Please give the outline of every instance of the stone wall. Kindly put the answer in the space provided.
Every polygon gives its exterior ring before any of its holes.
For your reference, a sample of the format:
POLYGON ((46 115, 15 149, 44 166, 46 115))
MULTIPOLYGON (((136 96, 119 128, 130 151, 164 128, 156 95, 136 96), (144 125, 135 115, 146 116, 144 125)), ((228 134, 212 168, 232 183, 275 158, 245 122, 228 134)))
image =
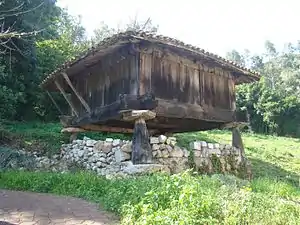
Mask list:
POLYGON ((246 176, 251 176, 251 167, 249 162, 246 158, 242 150, 229 145, 220 144, 216 143, 209 143, 202 141, 196 141, 191 143, 190 144, 190 148, 193 154, 193 162, 194 166, 197 170, 209 173, 227 173, 225 172, 233 173, 237 175, 246 176))
POLYGON ((77 164, 80 167, 82 167, 87 170, 91 170, 101 175, 131 174, 135 174, 149 172, 164 171, 169 172, 168 167, 160 164, 155 164, 133 165, 130 159, 131 159, 132 145, 130 141, 124 141, 124 140, 108 138, 104 141, 98 141, 90 139, 85 137, 83 140, 74 140, 72 144, 66 144, 62 145, 61 156, 61 160, 77 164))
POLYGON ((209 143, 202 141, 197 141, 191 142, 188 149, 179 147, 176 142, 176 138, 161 135, 158 137, 151 137, 150 142, 152 150, 153 162, 152 164, 133 165, 131 161, 132 143, 130 141, 108 138, 104 141, 97 141, 86 137, 82 140, 75 140, 71 143, 62 145, 61 151, 60 155, 55 155, 50 158, 34 153, 25 152, 20 150, 15 157, 9 157, 2 166, 6 168, 60 171, 71 171, 81 169, 93 171, 100 175, 127 175, 151 172, 163 171, 169 173, 177 173, 190 168, 193 168, 202 173, 233 173, 239 175, 251 175, 250 165, 240 149, 227 145, 209 143), (26 158, 26 162, 21 161, 26 158))
POLYGON ((130 174, 142 172, 164 171, 170 173, 177 173, 192 167, 202 172, 209 173, 225 172, 240 173, 241 171, 249 173, 249 165, 241 150, 228 145, 216 144, 199 141, 192 142, 189 149, 179 147, 176 142, 176 138, 161 135, 158 137, 150 137, 150 143, 152 148, 153 160, 153 164, 137 165, 132 165, 131 160, 131 141, 127 141, 108 138, 104 141, 100 141, 92 140, 86 137, 82 140, 74 140, 72 144, 66 144, 62 146, 61 156, 62 160, 75 163, 88 170, 94 171, 101 175, 116 174, 121 173, 130 174))

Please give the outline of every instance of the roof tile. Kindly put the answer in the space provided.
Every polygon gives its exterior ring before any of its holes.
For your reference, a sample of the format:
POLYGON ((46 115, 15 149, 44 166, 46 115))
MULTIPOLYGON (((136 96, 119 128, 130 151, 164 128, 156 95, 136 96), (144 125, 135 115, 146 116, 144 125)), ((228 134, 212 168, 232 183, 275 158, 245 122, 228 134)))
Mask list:
POLYGON ((47 76, 42 82, 42 84, 46 83, 50 79, 58 73, 82 59, 86 58, 90 54, 99 50, 104 47, 105 48, 117 43, 121 41, 129 41, 127 42, 134 41, 131 39, 142 39, 148 41, 160 42, 162 44, 171 45, 180 49, 184 49, 209 57, 213 60, 217 60, 220 63, 229 64, 237 69, 241 70, 246 71, 257 77, 258 77, 258 73, 229 60, 222 57, 213 53, 207 51, 203 49, 189 44, 185 44, 185 43, 179 40, 169 37, 141 31, 127 31, 125 32, 119 33, 105 39, 96 45, 91 47, 85 52, 78 57, 77 56, 74 60, 70 60, 66 62, 54 71, 47 76))

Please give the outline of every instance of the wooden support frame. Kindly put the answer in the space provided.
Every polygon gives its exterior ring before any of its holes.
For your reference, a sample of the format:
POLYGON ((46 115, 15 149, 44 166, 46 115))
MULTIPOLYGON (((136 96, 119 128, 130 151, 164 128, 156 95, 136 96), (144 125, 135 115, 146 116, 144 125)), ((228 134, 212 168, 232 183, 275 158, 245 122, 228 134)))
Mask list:
POLYGON ((54 81, 54 82, 57 87, 67 102, 75 114, 77 118, 79 115, 79 114, 72 102, 71 102, 67 96, 67 95, 57 80, 54 81))
POLYGON ((63 72, 61 73, 67 83, 72 90, 75 94, 88 113, 91 113, 91 110, 89 106, 85 100, 83 98, 78 92, 72 84, 70 79, 67 74, 68 73, 63 72))
MULTIPOLYGON (((113 127, 104 125, 97 125, 89 124, 91 125, 87 125, 79 127, 64 127, 61 131, 61 133, 72 133, 91 132, 102 132, 119 133, 126 133, 130 134, 134 133, 134 129, 117 127, 113 127)), ((150 134, 154 134, 158 132, 158 130, 152 129, 148 131, 150 134)))
POLYGON ((64 113, 62 111, 52 96, 49 91, 46 91, 46 92, 53 103, 61 115, 64 113))

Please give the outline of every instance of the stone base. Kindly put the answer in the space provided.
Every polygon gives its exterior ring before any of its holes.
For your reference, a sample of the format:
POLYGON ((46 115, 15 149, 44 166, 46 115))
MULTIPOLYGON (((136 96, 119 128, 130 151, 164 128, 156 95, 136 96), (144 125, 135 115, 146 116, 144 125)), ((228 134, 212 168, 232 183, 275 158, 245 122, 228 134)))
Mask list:
POLYGON ((177 157, 179 158, 162 158, 156 159, 156 162, 169 168, 169 169, 172 174, 179 173, 190 168, 189 162, 188 158, 181 158, 177 157))
POLYGON ((151 173, 155 172, 178 173, 191 168, 201 173, 231 173, 241 177, 251 179, 251 167, 250 163, 244 155, 241 149, 227 145, 212 143, 207 143, 203 141, 197 141, 190 143, 190 150, 177 146, 175 137, 168 137, 161 135, 162 136, 150 138, 151 152, 153 159, 152 163, 146 164, 135 164, 130 160, 132 155, 132 144, 130 141, 108 138, 104 141, 98 141, 87 138, 80 140, 74 140, 71 144, 63 145, 60 156, 52 159, 45 157, 40 157, 34 156, 36 168, 40 170, 65 171, 71 171, 86 170, 93 171, 102 176, 122 176, 151 173))
POLYGON ((130 163, 127 163, 126 167, 122 168, 121 172, 129 175, 144 174, 146 174, 158 172, 164 172, 169 174, 170 172, 169 168, 167 166, 159 164, 137 164, 133 165, 131 161, 130 163))

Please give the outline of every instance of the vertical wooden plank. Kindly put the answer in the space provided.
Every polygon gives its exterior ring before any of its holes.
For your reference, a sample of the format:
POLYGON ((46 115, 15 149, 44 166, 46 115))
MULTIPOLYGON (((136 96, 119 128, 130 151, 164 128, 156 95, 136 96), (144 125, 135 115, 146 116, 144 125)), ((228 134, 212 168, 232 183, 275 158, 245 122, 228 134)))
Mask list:
POLYGON ((211 99, 210 92, 210 83, 209 76, 208 76, 206 71, 203 72, 204 78, 204 101, 205 105, 210 105, 210 97, 211 99))
POLYGON ((147 85, 146 76, 146 72, 147 68, 146 70, 147 65, 146 60, 147 57, 145 53, 141 53, 140 56, 140 95, 142 95, 146 93, 146 88, 145 86, 147 85))
POLYGON ((107 64, 109 62, 106 62, 106 64, 104 71, 105 76, 104 95, 104 105, 108 105, 109 103, 109 89, 110 83, 109 70, 109 66, 107 64))
POLYGON ((130 92, 130 65, 131 59, 128 54, 126 59, 124 61, 124 66, 123 70, 125 74, 124 83, 124 93, 129 94, 130 92))
POLYGON ((177 98, 178 91, 177 86, 178 75, 177 70, 178 63, 174 62, 170 62, 170 71, 172 79, 171 80, 171 84, 172 94, 171 99, 176 100, 177 98))
POLYGON ((219 103, 222 108, 226 109, 226 103, 224 97, 224 90, 225 92, 224 85, 224 81, 225 81, 223 77, 219 75, 216 75, 218 79, 218 99, 219 103))
POLYGON ((236 110, 236 104, 235 100, 236 102, 235 95, 235 86, 234 82, 232 78, 229 78, 231 79, 227 79, 229 80, 230 94, 231 110, 234 111, 236 110))
POLYGON ((160 62, 160 66, 161 70, 160 69, 161 74, 160 72, 159 82, 157 83, 159 90, 160 95, 161 97, 166 99, 166 92, 168 92, 168 81, 167 77, 166 62, 163 58, 160 62))
POLYGON ((160 84, 161 86, 162 68, 162 63, 159 57, 159 52, 155 51, 154 50, 152 58, 152 62, 153 68, 152 66, 151 90, 155 93, 156 97, 162 97, 161 95, 160 84))
POLYGON ((193 93, 192 93, 194 97, 193 102, 193 104, 200 104, 200 92, 199 75, 199 71, 197 69, 193 68, 192 71, 193 69, 192 77, 193 75, 193 93))
POLYGON ((186 92, 185 94, 186 89, 185 91, 186 81, 186 76, 185 67, 186 67, 182 62, 180 65, 179 83, 179 91, 178 98, 179 102, 184 102, 185 98, 185 97, 186 92))
POLYGON ((199 104, 203 106, 204 104, 204 74, 201 67, 199 65, 199 84, 200 88, 199 90, 200 98, 200 102, 199 104))
POLYGON ((166 95, 166 99, 173 99, 173 93, 174 93, 173 89, 173 85, 172 70, 172 63, 170 61, 166 60, 165 67, 165 77, 167 90, 165 93, 166 95))
POLYGON ((213 73, 209 73, 211 81, 211 85, 212 101, 212 106, 215 107, 217 106, 217 93, 216 93, 218 86, 216 78, 213 73))
POLYGON ((138 95, 139 93, 139 59, 139 54, 135 55, 133 55, 129 58, 131 58, 130 75, 130 94, 134 95, 138 95))
POLYGON ((179 62, 178 61, 175 70, 176 68, 176 81, 175 79, 176 84, 175 86, 176 90, 176 94, 175 96, 177 101, 179 101, 180 93, 180 84, 181 68, 181 63, 179 62))

